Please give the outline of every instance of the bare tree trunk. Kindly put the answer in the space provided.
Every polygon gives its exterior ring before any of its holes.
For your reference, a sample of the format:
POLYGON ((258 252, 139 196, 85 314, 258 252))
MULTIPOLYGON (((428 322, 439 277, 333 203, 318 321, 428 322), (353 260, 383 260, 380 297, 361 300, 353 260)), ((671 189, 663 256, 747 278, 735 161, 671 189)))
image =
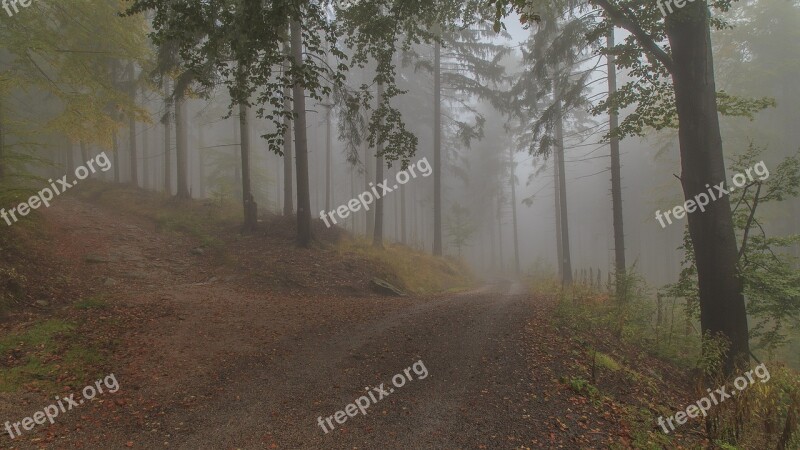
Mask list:
MULTIPOLYGON (((152 173, 152 163, 149 158, 149 126, 146 125, 142 127, 142 157, 143 185, 145 189, 150 189, 152 173)), ((146 98, 144 88, 142 86, 142 96, 143 102, 146 98)))
MULTIPOLYGON (((621 183, 620 143, 618 138, 612 135, 610 143, 613 223, 615 251, 616 290, 617 300, 621 302, 626 301, 623 297, 626 290, 624 285, 626 272, 625 250, 624 237, 622 204, 621 183)), ((615 55, 609 54, 607 58, 608 86, 609 96, 613 95, 617 90, 616 77, 615 55)), ((618 113, 612 110, 610 114, 610 130, 616 130, 619 124, 618 113)), ((615 46, 613 27, 607 35, 607 46, 609 50, 615 46)))
POLYGON ((510 157, 510 161, 511 171, 510 175, 511 195, 512 218, 513 228, 514 251, 515 255, 515 275, 519 275, 521 271, 519 252, 518 227, 516 195, 516 179, 515 172, 516 164, 514 160, 514 155, 513 148, 509 147, 510 157))
POLYGON ((326 115, 326 188, 325 211, 331 211, 332 199, 333 194, 332 185, 333 181, 332 176, 332 109, 333 105, 326 105, 327 110, 326 115))
MULTIPOLYGON (((370 191, 370 183, 371 175, 370 168, 372 164, 372 159, 370 151, 371 147, 367 144, 365 139, 364 146, 365 151, 364 170, 365 180, 364 178, 365 191, 370 191)), ((371 209, 365 213, 365 235, 367 239, 374 239, 375 219, 375 208, 369 208, 371 209)))
MULTIPOLYGON (((384 199, 380 197, 375 200, 375 227, 373 237, 373 246, 377 248, 383 248, 384 210, 384 199)), ((382 141, 377 141, 377 148, 376 163, 375 186, 383 182, 384 170, 384 156, 383 158, 384 144, 382 141)), ((377 96, 378 108, 383 100, 384 90, 383 84, 379 82, 377 88, 377 96)))
POLYGON ((497 221, 498 232, 499 264, 501 273, 505 272, 504 265, 503 238, 502 215, 502 195, 499 195, 496 200, 497 200, 497 213, 496 217, 497 221))
MULTIPOLYGON (((234 142, 238 145, 233 146, 232 149, 234 160, 241 160, 241 146, 242 142, 240 122, 234 120, 233 125, 234 142)), ((233 174, 234 186, 233 188, 234 198, 240 198, 244 195, 241 189, 242 185, 242 181, 241 166, 235 164, 233 167, 233 174)))
POLYGON ((165 129, 164 146, 164 191, 168 196, 172 196, 172 183, 171 174, 172 170, 171 165, 171 157, 172 125, 173 103, 171 89, 169 79, 165 79, 165 108, 164 125, 165 129))
MULTIPOLYGON (((135 186, 139 186, 138 171, 138 157, 137 150, 136 121, 135 114, 131 112, 129 115, 129 145, 130 171, 131 183, 135 186)), ((135 68, 132 60, 128 65, 127 69, 128 75, 128 80, 130 84, 130 89, 131 101, 135 104, 137 91, 135 83, 135 68)))
MULTIPOLYGON (((296 162, 297 176, 297 196, 298 244, 302 247, 308 247, 312 240, 310 195, 309 184, 309 172, 308 155, 305 90, 299 74, 295 76, 293 92, 295 119, 296 162)), ((303 67, 303 44, 301 22, 293 20, 291 26, 292 53, 295 67, 303 67)))
POLYGON ((568 218, 567 197, 565 175, 565 157, 562 118, 562 110, 560 98, 556 94, 556 116, 557 118, 555 127, 556 149, 558 153, 559 194, 560 206, 561 228, 562 255, 563 261, 563 276, 562 283, 569 286, 572 282, 572 276, 568 218))
POLYGON ((188 182, 188 118, 186 101, 184 97, 185 92, 178 92, 176 99, 175 112, 177 159, 177 197, 180 199, 190 199, 191 195, 189 191, 188 182))
MULTIPOLYGON (((121 183, 120 171, 121 161, 119 145, 118 136, 115 124, 112 134, 113 159, 114 171, 114 179, 115 183, 121 183)), ((116 88, 117 82, 118 61, 114 58, 111 62, 111 85, 116 88)), ((113 113, 115 123, 118 119, 122 120, 118 116, 118 112, 113 113)))
POLYGON ((560 168, 559 159, 559 152, 554 149, 553 154, 554 184, 555 213, 556 231, 557 259, 557 269, 558 279, 563 282, 565 278, 564 271, 564 265, 562 237, 561 214, 561 202, 560 179, 559 172, 560 168))
MULTIPOLYGON (((681 180, 686 201, 708 191, 707 186, 714 186, 727 180, 719 122, 709 21, 709 12, 705 3, 688 4, 679 14, 666 17, 666 28, 673 56, 673 78, 678 116, 682 173, 681 180)), ((738 275, 738 245, 735 235, 729 197, 723 196, 708 204, 705 213, 688 214, 689 229, 695 254, 700 296, 701 324, 703 332, 727 337, 731 345, 723 366, 728 375, 749 362, 749 333, 742 281, 738 275)))
MULTIPOLYGON (((283 154, 284 172, 284 186, 283 215, 288 216, 294 214, 293 171, 293 154, 292 131, 293 121, 286 117, 284 120, 285 129, 284 134, 283 154)), ((292 111, 292 91, 287 86, 284 90, 284 111, 292 111)), ((284 54, 288 57, 291 53, 290 44, 285 42, 283 48, 284 54)), ((287 61, 285 70, 290 70, 290 65, 287 61)))
POLYGON ((408 244, 407 234, 407 225, 406 202, 406 186, 401 187, 400 198, 401 205, 400 206, 401 233, 401 242, 404 246, 408 244))
POLYGON ((198 150, 198 198, 202 199, 206 198, 205 162, 206 140, 204 130, 205 127, 201 126, 198 131, 198 137, 199 141, 198 150))
POLYGON ((251 182, 250 159, 251 152, 250 145, 250 135, 248 121, 248 107, 243 103, 239 103, 239 116, 241 143, 242 194, 244 213, 244 223, 242 228, 244 232, 253 232, 257 227, 257 207, 251 189, 251 182))
POLYGON ((435 44, 434 69, 434 165, 433 169, 434 183, 434 223, 433 254, 437 256, 442 256, 443 252, 442 233, 442 181, 441 177, 442 151, 441 93, 441 46, 438 40, 435 44))

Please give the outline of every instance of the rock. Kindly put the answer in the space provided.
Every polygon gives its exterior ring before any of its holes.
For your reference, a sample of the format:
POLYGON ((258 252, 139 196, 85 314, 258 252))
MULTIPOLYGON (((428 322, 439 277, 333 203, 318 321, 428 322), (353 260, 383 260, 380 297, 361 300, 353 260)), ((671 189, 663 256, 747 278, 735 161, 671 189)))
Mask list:
POLYGON ((407 295, 404 292, 390 283, 384 280, 377 278, 373 278, 371 281, 371 285, 373 289, 377 292, 394 296, 403 297, 407 295))
POLYGON ((104 282, 104 286, 113 286, 117 285, 117 281, 111 278, 107 278, 104 282))
POLYGON ((49 306, 49 302, 42 300, 37 300, 35 303, 35 305, 41 307, 45 307, 49 306))
POLYGON ((199 247, 195 248, 193 248, 190 252, 191 254, 196 255, 202 255, 205 253, 203 248, 199 247))

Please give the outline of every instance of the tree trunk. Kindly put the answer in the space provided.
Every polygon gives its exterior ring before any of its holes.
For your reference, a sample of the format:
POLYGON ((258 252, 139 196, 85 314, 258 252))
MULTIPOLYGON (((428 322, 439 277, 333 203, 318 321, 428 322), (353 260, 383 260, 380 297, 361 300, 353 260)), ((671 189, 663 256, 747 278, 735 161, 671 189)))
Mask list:
MULTIPOLYGON (((149 158, 149 126, 142 126, 142 159, 143 161, 142 166, 143 186, 145 189, 149 189, 151 185, 152 167, 152 163, 149 158)), ((144 87, 142 87, 142 98, 145 102, 147 98, 144 91, 144 87)))
POLYGON ((516 165, 514 159, 514 155, 513 148, 509 148, 510 155, 511 175, 510 173, 511 196, 513 231, 513 236, 515 259, 515 275, 519 275, 521 271, 519 252, 518 227, 516 196, 516 184, 515 169, 516 165))
MULTIPOLYGON (((114 179, 115 183, 120 183, 120 169, 121 161, 119 149, 119 144, 117 131, 115 122, 112 134, 113 160, 114 172, 114 179)), ((114 58, 111 62, 111 81, 112 87, 117 88, 117 81, 118 61, 114 58)), ((112 112, 114 121, 116 122, 121 119, 118 111, 112 112)))
MULTIPOLYGON (((371 175, 370 168, 372 164, 372 159, 370 151, 371 148, 364 139, 365 158, 364 163, 365 180, 364 178, 365 192, 371 191, 370 184, 371 175)), ((374 239, 375 219, 375 208, 369 208, 371 209, 365 213, 365 235, 367 239, 374 239)))
POLYGON ((406 187, 402 186, 400 193, 400 218, 401 238, 401 242, 404 246, 408 244, 407 237, 407 226, 406 203, 406 187))
POLYGON ((332 179, 332 109, 333 105, 326 105, 327 110, 326 117, 326 190, 325 211, 331 211, 333 194, 332 187, 333 180, 332 179))
POLYGON ((198 198, 203 199, 207 198, 206 197, 205 162, 206 142, 204 130, 205 127, 201 126, 198 131, 198 138, 199 142, 198 149, 198 198))
MULTIPOLYGON (((382 197, 375 200, 375 227, 373 235, 373 246, 377 248, 383 248, 384 214, 384 200, 382 197)), ((384 170, 384 159, 383 154, 384 148, 384 144, 380 139, 377 143, 375 186, 383 182, 384 170)), ((384 88, 382 83, 378 83, 377 90, 377 99, 378 107, 380 107, 384 94, 384 88)), ((382 194, 379 187, 378 192, 382 194)))
MULTIPOLYGON (((135 186, 139 186, 138 171, 138 158, 137 149, 136 122, 135 115, 132 111, 129 115, 129 145, 130 171, 131 183, 135 186)), ((136 100, 135 69, 133 62, 129 62, 127 70, 128 74, 128 80, 130 84, 130 93, 132 103, 135 104, 136 100)))
MULTIPOLYGON (((615 253, 616 292, 617 301, 623 302, 627 301, 624 297, 626 290, 625 286, 626 274, 625 247, 624 240, 621 183, 620 143, 618 138, 612 135, 610 145, 613 225, 615 253)), ((617 90, 616 76, 615 55, 609 54, 607 58, 608 88, 609 96, 613 95, 617 90)), ((610 114, 610 129, 613 133, 619 125, 618 113, 612 110, 610 114)), ((609 50, 615 46, 613 27, 607 35, 607 46, 609 50)))
POLYGON ((567 198, 565 175, 565 157, 563 131, 563 123, 561 101, 556 91, 556 125, 555 123, 556 152, 558 152, 558 184, 560 207, 560 218, 563 267, 563 276, 562 283, 569 286, 572 282, 572 273, 570 251, 567 198))
POLYGON ((184 96, 186 92, 178 92, 176 97, 175 114, 176 133, 177 179, 177 197, 180 199, 190 199, 191 197, 188 186, 188 118, 186 102, 184 96))
POLYGON ((441 177, 442 151, 441 93, 441 46, 438 40, 435 44, 434 69, 434 161, 433 165, 434 187, 434 225, 433 248, 433 254, 437 256, 442 256, 443 252, 442 243, 442 181, 441 177))
MULTIPOLYGON (((284 122, 286 126, 284 137, 283 155, 284 169, 284 197, 283 214, 287 216, 294 214, 293 171, 293 152, 292 131, 293 121, 287 118, 284 122)), ((291 95, 289 89, 285 94, 285 100, 284 104, 286 109, 290 111, 292 107, 291 95)))
POLYGON ((250 158, 251 153, 250 144, 250 135, 248 121, 248 114, 249 108, 244 103, 240 103, 239 108, 239 116, 241 143, 242 192, 243 205, 244 211, 244 223, 242 228, 244 232, 253 232, 257 227, 257 207, 251 189, 251 181, 250 158))
POLYGON ((164 125, 165 129, 164 146, 164 191, 168 196, 172 196, 172 185, 171 174, 172 170, 171 165, 171 152, 172 130, 172 104, 173 106, 172 96, 169 79, 165 79, 165 108, 164 125))
MULTIPOLYGON (((299 73, 295 75, 293 93, 295 121, 296 164, 297 174, 297 198, 298 244, 302 247, 308 247, 312 240, 310 200, 308 155, 305 90, 299 73)), ((299 21, 293 20, 291 26, 291 41, 292 53, 295 67, 299 69, 303 64, 303 48, 302 29, 299 21)))
POLYGON ((563 282, 565 278, 564 272, 562 236, 561 215, 561 202, 560 179, 559 172, 560 168, 559 159, 559 152, 554 147, 553 156, 554 184, 555 217, 557 256, 557 271, 558 279, 563 282))
MULTIPOLYGON (((238 144, 232 147, 232 151, 234 154, 234 160, 241 160, 242 154, 241 147, 242 143, 241 130, 241 124, 237 121, 233 121, 233 126, 234 142, 238 144)), ((242 179, 241 166, 237 164, 234 164, 234 175, 233 173, 234 185, 233 190, 234 198, 241 198, 244 194, 242 190, 242 179)))
MULTIPOLYGON (((502 218, 503 220, 502 201, 501 196, 497 196, 497 215, 496 215, 498 231, 499 266, 501 274, 505 272, 504 262, 503 241, 503 229, 502 218)), ((490 238, 494 241, 494 235, 490 238)))
MULTIPOLYGON (((293 121, 285 117, 284 122, 285 128, 283 149, 284 175, 284 199, 283 214, 287 216, 294 214, 293 173, 293 154, 292 131, 293 121)), ((284 90, 284 108, 287 112, 292 110, 292 94, 291 90, 287 86, 284 90)), ((284 51, 286 55, 290 55, 290 47, 288 43, 284 43, 284 51)))
MULTIPOLYGON (((719 124, 708 9, 705 3, 689 3, 686 8, 666 18, 666 28, 673 56, 673 79, 679 123, 679 131, 682 172, 681 180, 686 201, 710 190, 705 186, 714 186, 727 180, 719 124)), ((723 335, 730 341, 731 346, 724 362, 725 371, 732 374, 738 366, 749 363, 749 334, 742 282, 738 276, 737 265, 738 254, 729 198, 724 196, 709 203, 705 212, 698 211, 688 215, 689 230, 695 254, 700 296, 701 323, 704 334, 723 335)))

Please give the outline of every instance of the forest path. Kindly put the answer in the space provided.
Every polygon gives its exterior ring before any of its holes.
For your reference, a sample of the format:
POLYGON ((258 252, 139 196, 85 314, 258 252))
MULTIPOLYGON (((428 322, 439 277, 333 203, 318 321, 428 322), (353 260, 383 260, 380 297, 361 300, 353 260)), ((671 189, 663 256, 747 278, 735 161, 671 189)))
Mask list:
MULTIPOLYGON (((58 448, 174 448, 199 449, 320 448, 600 448, 620 436, 609 418, 592 417, 593 433, 583 434, 590 421, 572 396, 557 380, 569 342, 549 323, 552 312, 546 302, 531 297, 521 285, 500 279, 472 292, 420 298, 393 298, 374 296, 340 297, 254 289, 242 281, 245 276, 212 263, 211 258, 193 250, 196 244, 188 237, 156 231, 154 224, 72 198, 63 198, 45 214, 58 236, 53 250, 70 263, 73 274, 93 281, 129 326, 110 365, 122 389, 115 394, 106 394, 79 413, 66 414, 48 429, 46 443, 57 442, 58 448), (316 418, 331 416, 366 393, 364 387, 392 386, 392 377, 421 360, 429 375, 422 380, 412 369, 410 382, 368 409, 366 415, 355 415, 326 435, 316 418), (123 315, 132 311, 146 312, 129 318, 123 315)), ((42 438, 34 433, 14 443, 26 448, 42 438)))

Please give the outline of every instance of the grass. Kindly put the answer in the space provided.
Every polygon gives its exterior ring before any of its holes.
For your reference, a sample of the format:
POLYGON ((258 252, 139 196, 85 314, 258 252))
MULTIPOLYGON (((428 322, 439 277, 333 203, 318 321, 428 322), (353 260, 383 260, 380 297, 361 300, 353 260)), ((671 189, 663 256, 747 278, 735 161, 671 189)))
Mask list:
POLYGON ((87 310, 98 309, 104 309, 108 307, 108 305, 103 298, 99 297, 89 297, 76 302, 73 306, 77 309, 87 310))
POLYGON ((5 362, 0 368, 0 392, 15 392, 24 387, 28 390, 37 389, 54 392, 61 388, 57 383, 66 374, 80 378, 86 378, 92 375, 91 368, 102 362, 103 358, 97 348, 84 342, 74 323, 56 319, 50 319, 35 324, 22 331, 14 333, 0 339, 0 360, 5 362))
POLYGON ((597 365, 599 366, 615 372, 620 370, 621 368, 620 364, 615 361, 612 357, 606 354, 599 352, 595 353, 595 360, 597 365))
POLYGON ((446 292, 455 292, 475 287, 476 283, 468 268, 462 262, 446 257, 436 257, 399 244, 385 246, 383 250, 375 249, 370 242, 365 239, 343 239, 338 245, 339 252, 343 255, 352 254, 375 262, 377 267, 384 267, 384 272, 378 275, 386 278, 388 282, 397 284, 402 288, 417 295, 446 292))

